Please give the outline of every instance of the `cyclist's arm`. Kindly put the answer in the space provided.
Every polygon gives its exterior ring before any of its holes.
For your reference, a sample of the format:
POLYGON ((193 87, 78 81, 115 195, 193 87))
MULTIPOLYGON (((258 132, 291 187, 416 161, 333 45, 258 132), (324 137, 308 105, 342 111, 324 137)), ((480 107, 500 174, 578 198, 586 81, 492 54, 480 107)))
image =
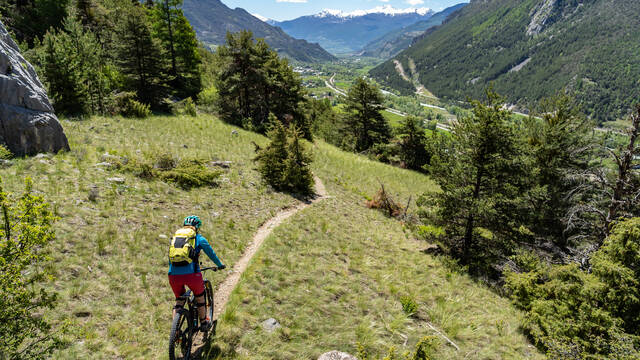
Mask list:
POLYGON ((199 246, 212 261, 219 267, 223 265, 222 263, 208 242, 203 236, 199 235, 198 236, 199 246))

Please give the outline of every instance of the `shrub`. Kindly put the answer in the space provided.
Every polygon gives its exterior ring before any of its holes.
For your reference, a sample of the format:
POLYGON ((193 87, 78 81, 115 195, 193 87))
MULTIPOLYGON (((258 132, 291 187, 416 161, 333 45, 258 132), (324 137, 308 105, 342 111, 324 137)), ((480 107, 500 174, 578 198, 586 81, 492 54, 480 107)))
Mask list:
POLYGON ((408 315, 410 316, 414 315, 417 311, 418 309, 418 305, 416 301, 410 296, 402 296, 400 299, 403 311, 408 315))
MULTIPOLYGON (((414 352, 412 353, 408 351, 401 355, 397 354, 395 347, 391 347, 388 352, 387 356, 384 357, 383 360, 431 360, 436 359, 432 356, 434 352, 440 344, 439 339, 434 336, 424 336, 417 344, 414 352)), ((358 353, 357 358, 360 360, 369 360, 371 359, 366 349, 362 344, 358 343, 357 345, 358 353)))
POLYGON ((1 144, 0 145, 0 160, 8 160, 14 157, 13 153, 5 146, 1 144))
POLYGON ((62 344, 45 317, 33 315, 54 309, 57 295, 47 291, 40 285, 51 277, 50 269, 45 265, 49 258, 44 249, 56 238, 52 225, 55 219, 43 197, 35 195, 32 190, 33 182, 28 177, 25 181, 25 191, 20 197, 13 199, 0 187, 0 209, 3 220, 0 229, 0 311, 0 357, 10 359, 46 359, 54 349, 59 348, 62 344))
POLYGON ((218 98, 218 94, 217 89, 213 86, 212 86, 205 89, 198 95, 198 99, 197 103, 200 108, 206 111, 211 112, 215 109, 215 105, 218 98))
POLYGON ((136 100, 136 92, 121 92, 113 95, 113 103, 112 107, 109 112, 113 114, 119 114, 125 117, 130 117, 145 118, 151 115, 150 106, 142 103, 136 100))
POLYGON ((217 186, 217 180, 221 174, 219 171, 213 171, 209 169, 201 162, 197 160, 188 160, 184 161, 181 161, 174 169, 159 172, 159 176, 162 180, 176 184, 184 189, 188 189, 206 186, 217 186))
POLYGON ((197 116, 197 111, 196 106, 194 102, 191 97, 190 97, 185 100, 184 105, 184 113, 190 116, 195 117, 197 116))
POLYGON ((205 166, 203 161, 195 159, 179 161, 168 154, 162 154, 149 161, 135 159, 129 162, 123 169, 132 173, 140 178, 149 180, 157 178, 169 183, 173 183, 186 190, 193 188, 207 186, 214 186, 218 185, 217 180, 222 172, 212 170, 205 166))
POLYGON ((516 305, 527 312, 523 326, 538 347, 547 351, 552 358, 564 359, 581 358, 593 359, 605 357, 620 359, 630 359, 640 357, 640 255, 640 217, 618 223, 611 235, 591 259, 592 267, 590 272, 584 271, 576 264, 562 265, 549 265, 533 261, 526 255, 518 255, 519 266, 533 270, 524 273, 506 272, 506 284, 516 305), (581 354, 577 358, 570 354, 581 354))

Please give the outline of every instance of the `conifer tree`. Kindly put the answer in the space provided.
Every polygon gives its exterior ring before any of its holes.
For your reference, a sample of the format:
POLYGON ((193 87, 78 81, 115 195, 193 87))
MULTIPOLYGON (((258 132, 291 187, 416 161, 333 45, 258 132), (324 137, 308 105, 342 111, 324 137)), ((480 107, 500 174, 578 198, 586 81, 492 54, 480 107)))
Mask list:
POLYGON ((472 265, 472 270, 479 270, 478 266, 484 266, 513 250, 514 242, 519 235, 521 222, 516 220, 522 218, 521 190, 526 189, 523 162, 520 156, 522 152, 514 127, 510 120, 511 113, 503 108, 503 100, 489 89, 486 103, 474 101, 473 116, 460 118, 454 127, 450 137, 441 136, 439 145, 434 147, 437 151, 432 158, 428 171, 443 191, 428 196, 435 204, 437 208, 431 215, 434 222, 445 229, 446 242, 452 254, 462 259, 463 264, 472 265))
POLYGON ((388 143, 391 137, 391 129, 388 123, 381 113, 384 108, 383 103, 383 97, 377 86, 371 85, 363 78, 359 78, 353 86, 349 89, 347 100, 347 108, 346 125, 348 130, 355 140, 355 151, 360 152, 368 150, 373 146, 377 144, 384 144, 388 143))
POLYGON ((425 131, 422 127, 419 119, 413 116, 408 116, 402 120, 398 133, 400 140, 400 156, 406 167, 413 170, 421 170, 424 165, 428 163, 429 159, 429 154, 426 148, 427 142, 425 131))
POLYGON ((281 122, 276 119, 275 115, 271 114, 270 118, 273 125, 272 129, 268 132, 268 136, 271 141, 269 145, 264 149, 260 150, 256 158, 258 164, 258 169, 264 180, 274 188, 281 191, 285 186, 285 182, 286 162, 288 158, 288 152, 287 129, 281 122))
POLYGON ((302 133, 294 126, 290 126, 288 132, 288 152, 285 164, 285 170, 284 183, 288 190, 298 194, 309 195, 313 194, 313 176, 309 167, 311 162, 311 158, 302 140, 302 133))
POLYGON ((279 58, 276 52, 270 49, 263 39, 254 42, 252 33, 244 30, 239 34, 227 34, 227 44, 218 48, 217 53, 220 68, 217 75, 216 87, 218 92, 217 104, 220 110, 220 115, 223 120, 255 131, 262 132, 266 131, 270 125, 269 114, 273 114, 287 125, 297 126, 307 140, 311 138, 311 126, 304 114, 303 109, 305 104, 304 93, 300 79, 291 69, 287 61, 279 58))
POLYGON ((117 31, 119 40, 117 48, 120 71, 127 77, 128 87, 136 92, 139 100, 144 103, 156 106, 160 103, 167 91, 166 86, 168 65, 166 60, 162 55, 159 43, 152 38, 151 25, 146 15, 146 11, 141 5, 133 5, 122 17, 118 25, 117 31))
POLYGON ((197 95, 201 91, 200 76, 200 58, 197 50, 198 44, 195 32, 184 15, 180 5, 182 5, 182 0, 157 0, 151 13, 153 18, 154 37, 159 39, 170 60, 170 64, 169 73, 174 81, 173 86, 178 96, 183 97, 189 97, 197 95))

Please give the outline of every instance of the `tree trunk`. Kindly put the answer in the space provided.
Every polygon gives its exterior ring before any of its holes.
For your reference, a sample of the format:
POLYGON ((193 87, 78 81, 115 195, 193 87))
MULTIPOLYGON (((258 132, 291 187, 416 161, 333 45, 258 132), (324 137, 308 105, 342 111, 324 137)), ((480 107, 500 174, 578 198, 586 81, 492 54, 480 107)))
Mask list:
MULTIPOLYGON (((470 254, 469 253, 470 249, 473 244, 473 231, 475 219, 475 210, 473 205, 469 211, 469 215, 468 215, 465 233, 463 245, 463 258, 465 263, 468 263, 470 254)), ((473 199, 475 205, 475 201, 479 198, 482 179, 484 171, 484 167, 482 166, 478 168, 476 176, 476 181, 474 187, 473 199)))
POLYGON ((630 139, 627 148, 616 161, 618 166, 618 177, 614 187, 612 196, 604 226, 604 235, 610 236, 611 226, 618 216, 618 212, 623 204, 624 205, 625 190, 632 167, 632 163, 635 152, 635 143, 640 131, 640 105, 637 110, 637 113, 632 116, 632 126, 630 134, 630 139))

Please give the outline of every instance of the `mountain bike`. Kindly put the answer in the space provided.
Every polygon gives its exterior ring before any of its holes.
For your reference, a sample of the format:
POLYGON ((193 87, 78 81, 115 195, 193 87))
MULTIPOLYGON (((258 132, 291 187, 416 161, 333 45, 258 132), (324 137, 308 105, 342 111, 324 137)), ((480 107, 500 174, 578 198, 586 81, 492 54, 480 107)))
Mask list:
MULTIPOLYGON (((200 328, 199 319, 195 297, 190 289, 184 295, 180 297, 185 303, 184 307, 178 310, 173 319, 170 335, 169 344, 169 356, 170 360, 175 360, 179 359, 186 360, 190 359, 193 341, 200 328)), ((213 312, 214 308, 213 289, 210 281, 204 278, 205 294, 205 301, 207 312, 207 317, 213 321, 213 312)), ((215 332, 215 322, 213 322, 211 328, 204 332, 203 336, 204 340, 208 338, 208 333, 212 328, 215 332)), ((203 274, 208 270, 219 271, 218 267, 208 267, 200 269, 203 274)))

